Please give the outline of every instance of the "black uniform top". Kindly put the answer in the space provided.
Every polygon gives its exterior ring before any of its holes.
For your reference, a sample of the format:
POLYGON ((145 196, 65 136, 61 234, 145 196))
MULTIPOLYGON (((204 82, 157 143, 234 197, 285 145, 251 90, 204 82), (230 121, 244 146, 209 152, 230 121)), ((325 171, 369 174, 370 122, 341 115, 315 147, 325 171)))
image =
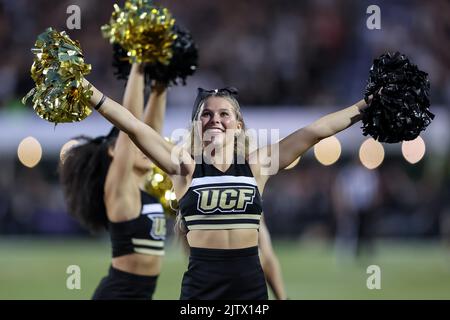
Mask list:
POLYGON ((234 162, 224 173, 211 164, 201 163, 196 164, 191 184, 185 195, 180 199, 179 204, 180 213, 188 230, 239 229, 259 229, 259 225, 262 209, 262 202, 257 185, 256 181, 247 162, 240 164, 236 164, 236 157, 234 162))
POLYGON ((112 256, 117 257, 132 253, 138 253, 152 255, 164 255, 164 243, 166 232, 166 222, 162 205, 153 197, 141 190, 141 211, 138 217, 128 221, 120 222, 109 222, 108 227, 112 244, 112 256))

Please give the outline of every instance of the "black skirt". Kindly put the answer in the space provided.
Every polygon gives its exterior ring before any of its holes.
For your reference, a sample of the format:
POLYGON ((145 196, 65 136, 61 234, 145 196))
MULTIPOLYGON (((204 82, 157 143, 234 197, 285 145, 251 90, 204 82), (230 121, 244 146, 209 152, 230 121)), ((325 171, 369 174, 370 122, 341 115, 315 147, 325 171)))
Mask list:
POLYGON ((267 300, 268 296, 266 283, 263 271, 260 262, 258 254, 258 246, 241 249, 217 249, 199 248, 191 247, 188 270, 184 274, 182 282, 180 300, 267 300))
POLYGON ((147 300, 152 299, 155 289, 158 276, 145 276, 133 274, 116 269, 110 266, 108 275, 102 279, 92 297, 93 300, 116 300, 143 299, 147 300))

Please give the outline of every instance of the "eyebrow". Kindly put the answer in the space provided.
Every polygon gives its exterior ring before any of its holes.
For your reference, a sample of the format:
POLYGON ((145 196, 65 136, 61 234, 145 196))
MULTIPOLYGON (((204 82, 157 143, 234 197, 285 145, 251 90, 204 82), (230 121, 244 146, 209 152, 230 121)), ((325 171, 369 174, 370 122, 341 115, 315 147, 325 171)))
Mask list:
MULTIPOLYGON (((227 108, 221 108, 217 111, 225 111, 230 112, 231 110, 227 108)), ((203 108, 202 112, 207 111, 213 112, 212 111, 212 110, 208 108, 204 107, 206 108, 203 108)))

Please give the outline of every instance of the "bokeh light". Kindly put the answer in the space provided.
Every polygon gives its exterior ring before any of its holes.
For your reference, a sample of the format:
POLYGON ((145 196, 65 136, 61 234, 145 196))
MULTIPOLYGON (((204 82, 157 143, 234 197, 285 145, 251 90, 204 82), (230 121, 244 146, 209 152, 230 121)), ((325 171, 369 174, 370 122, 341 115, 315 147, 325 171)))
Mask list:
POLYGON ((382 144, 372 138, 369 138, 363 142, 359 150, 359 157, 361 162, 366 168, 370 169, 374 169, 381 165, 384 159, 385 152, 382 144))
POLYGON ((316 158, 321 164, 326 166, 334 164, 339 158, 341 154, 341 145, 339 141, 335 136, 332 136, 322 140, 314 146, 314 153, 316 158))
POLYGON ((154 180, 157 182, 162 182, 164 180, 164 176, 158 173, 157 172, 154 176, 154 180))
POLYGON ((171 190, 166 190, 165 194, 164 196, 166 200, 170 200, 172 201, 176 200, 176 194, 171 190))
POLYGON ((299 157, 295 160, 289 165, 284 169, 287 170, 291 169, 296 166, 299 162, 301 157, 299 157))
POLYGON ((17 154, 20 162, 25 166, 31 168, 35 167, 38 164, 42 157, 42 149, 40 144, 38 140, 30 136, 23 139, 20 143, 18 147, 17 154))
POLYGON ((403 141, 402 146, 402 152, 403 156, 409 163, 414 164, 420 161, 423 157, 425 153, 426 149, 425 143, 423 139, 419 136, 415 139, 410 141, 403 141))
POLYGON ((60 151, 60 159, 61 163, 64 163, 66 156, 67 152, 74 146, 79 143, 77 140, 72 140, 74 139, 70 140, 63 145, 60 151))

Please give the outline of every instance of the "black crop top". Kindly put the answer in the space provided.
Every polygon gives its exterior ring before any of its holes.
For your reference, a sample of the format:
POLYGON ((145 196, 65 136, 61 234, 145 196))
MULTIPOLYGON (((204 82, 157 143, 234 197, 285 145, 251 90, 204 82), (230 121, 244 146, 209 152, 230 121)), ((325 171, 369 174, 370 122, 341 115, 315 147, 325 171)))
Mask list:
POLYGON ((203 161, 202 163, 196 165, 191 184, 187 192, 179 201, 179 208, 185 224, 188 230, 239 229, 259 229, 259 225, 262 209, 262 200, 258 190, 256 181, 247 162, 243 164, 232 163, 226 172, 222 172, 211 164, 207 164, 203 161))
POLYGON ((160 256, 164 254, 164 243, 166 232, 166 221, 162 205, 153 197, 141 190, 141 208, 140 215, 136 218, 128 221, 120 222, 109 222, 108 225, 112 246, 112 256, 117 257, 132 253, 137 253, 160 256))

